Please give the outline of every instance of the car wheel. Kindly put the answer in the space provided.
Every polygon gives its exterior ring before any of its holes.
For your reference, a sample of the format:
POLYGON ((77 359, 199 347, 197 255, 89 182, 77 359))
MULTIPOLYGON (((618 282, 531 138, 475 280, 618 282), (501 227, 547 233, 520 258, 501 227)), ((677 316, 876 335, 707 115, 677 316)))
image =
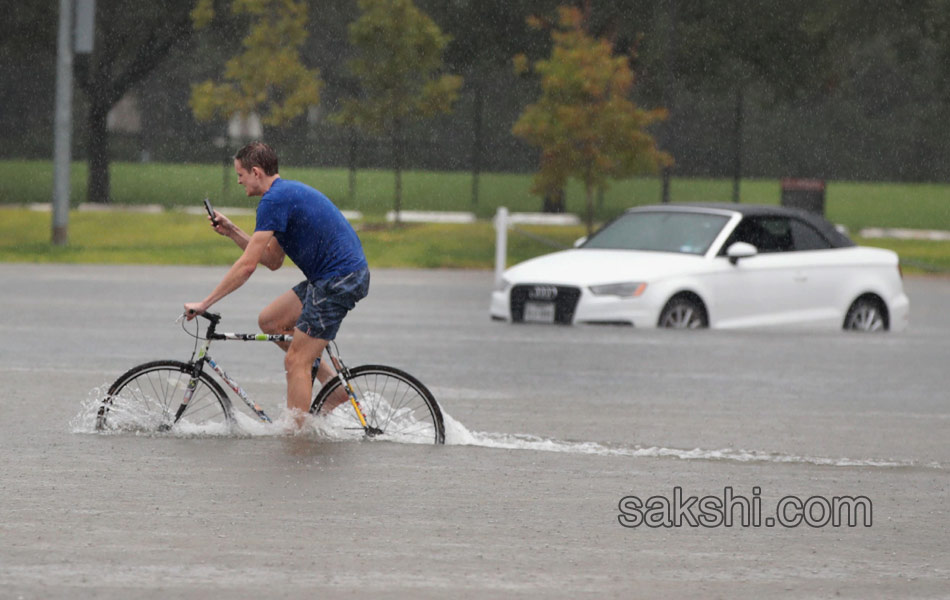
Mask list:
POLYGON ((885 332, 888 328, 885 313, 881 303, 877 298, 860 298, 853 303, 846 316, 844 323, 843 328, 847 330, 853 330, 867 332, 885 332))
POLYGON ((658 325, 663 328, 688 329, 706 328, 708 324, 706 313, 702 305, 696 301, 685 297, 678 297, 670 300, 662 311, 658 325))

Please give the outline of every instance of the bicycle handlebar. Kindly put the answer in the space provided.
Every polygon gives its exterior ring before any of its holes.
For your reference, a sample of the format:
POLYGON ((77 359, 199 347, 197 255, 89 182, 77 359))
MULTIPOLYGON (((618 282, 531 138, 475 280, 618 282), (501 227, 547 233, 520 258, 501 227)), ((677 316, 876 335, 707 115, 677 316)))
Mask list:
POLYGON ((217 324, 221 319, 221 314, 217 313, 206 312, 202 313, 196 311, 192 314, 205 318, 214 324, 217 324))

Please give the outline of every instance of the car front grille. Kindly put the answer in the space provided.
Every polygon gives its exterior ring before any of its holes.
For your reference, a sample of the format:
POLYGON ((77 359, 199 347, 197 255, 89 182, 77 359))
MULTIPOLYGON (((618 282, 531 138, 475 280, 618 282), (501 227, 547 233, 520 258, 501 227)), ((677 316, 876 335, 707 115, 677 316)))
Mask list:
POLYGON ((559 286, 540 284, 522 284, 513 286, 510 295, 510 301, 511 317, 513 322, 524 322, 525 302, 553 303, 555 308, 554 323, 571 324, 581 293, 580 288, 569 286, 559 286))

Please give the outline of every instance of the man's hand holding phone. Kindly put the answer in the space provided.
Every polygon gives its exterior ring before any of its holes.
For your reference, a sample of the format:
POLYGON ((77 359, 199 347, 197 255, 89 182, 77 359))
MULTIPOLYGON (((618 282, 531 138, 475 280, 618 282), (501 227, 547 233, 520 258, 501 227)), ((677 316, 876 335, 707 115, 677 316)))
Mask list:
POLYGON ((206 197, 203 201, 206 210, 211 224, 215 231, 221 235, 228 236, 232 230, 233 226, 229 219, 220 213, 215 211, 209 199, 206 197))
POLYGON ((217 227, 218 223, 217 217, 214 210, 209 198, 205 197, 203 201, 205 207, 211 221, 212 226, 217 227))

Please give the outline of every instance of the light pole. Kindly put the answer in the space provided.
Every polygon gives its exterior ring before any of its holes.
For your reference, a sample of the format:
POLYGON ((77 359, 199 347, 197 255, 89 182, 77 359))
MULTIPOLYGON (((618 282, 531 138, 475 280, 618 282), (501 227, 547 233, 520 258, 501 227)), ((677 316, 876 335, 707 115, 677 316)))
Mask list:
POLYGON ((66 245, 67 239, 70 183, 72 112, 73 62, 72 35, 73 9, 73 0, 60 0, 59 26, 58 31, 57 74, 55 98, 54 141, 54 177, 52 211, 52 244, 57 245, 66 245))
POLYGON ((66 245, 68 237, 68 223, 70 199, 70 183, 72 128, 73 61, 74 50, 79 53, 91 53, 93 44, 95 0, 75 0, 75 12, 73 0, 60 0, 60 8, 57 45, 57 73, 55 97, 54 136, 54 177, 52 211, 52 244, 57 245, 66 245))

